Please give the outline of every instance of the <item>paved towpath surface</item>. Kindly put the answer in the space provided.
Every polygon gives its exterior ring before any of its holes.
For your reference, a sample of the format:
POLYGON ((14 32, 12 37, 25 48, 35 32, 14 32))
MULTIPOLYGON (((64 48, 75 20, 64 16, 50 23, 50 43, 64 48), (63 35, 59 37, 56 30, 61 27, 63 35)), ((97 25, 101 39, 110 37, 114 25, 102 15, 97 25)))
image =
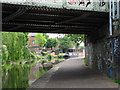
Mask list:
POLYGON ((94 72, 85 66, 84 67, 83 58, 72 58, 70 59, 65 61, 57 65, 49 71, 35 82, 28 88, 118 88, 118 84, 115 83, 105 75, 104 75, 100 73, 94 72))

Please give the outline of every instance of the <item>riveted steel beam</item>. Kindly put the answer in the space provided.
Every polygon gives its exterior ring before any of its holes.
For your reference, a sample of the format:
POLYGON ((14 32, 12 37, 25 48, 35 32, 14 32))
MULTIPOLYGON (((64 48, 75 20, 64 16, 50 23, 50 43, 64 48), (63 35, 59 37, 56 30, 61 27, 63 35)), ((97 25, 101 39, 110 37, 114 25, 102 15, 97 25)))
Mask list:
POLYGON ((26 11, 27 10, 23 7, 20 7, 16 12, 10 15, 3 19, 3 21, 9 21, 25 13, 26 11))
POLYGON ((80 29, 81 28, 87 28, 94 29, 94 27, 90 27, 89 25, 89 27, 81 26, 77 26, 73 25, 75 26, 67 25, 52 25, 38 24, 26 24, 22 23, 10 22, 3 22, 3 24, 10 25, 21 25, 25 26, 38 27, 51 27, 55 28, 53 27, 57 28, 61 28, 59 27, 64 28, 76 28, 80 29))
POLYGON ((22 25, 18 25, 18 26, 8 29, 11 30, 16 30, 22 27, 25 27, 22 25))
POLYGON ((75 21, 79 19, 79 20, 82 19, 83 19, 89 16, 89 14, 82 14, 81 16, 77 17, 67 20, 60 22, 59 22, 55 24, 60 24, 67 23, 73 21, 75 21))

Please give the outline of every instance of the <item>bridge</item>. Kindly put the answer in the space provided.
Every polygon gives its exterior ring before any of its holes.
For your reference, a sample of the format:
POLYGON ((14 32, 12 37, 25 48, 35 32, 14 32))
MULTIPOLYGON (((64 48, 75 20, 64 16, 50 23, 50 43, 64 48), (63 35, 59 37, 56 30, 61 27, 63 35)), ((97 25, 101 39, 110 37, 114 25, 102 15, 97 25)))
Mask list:
POLYGON ((98 0, 100 2, 91 2, 87 3, 87 0, 86 1, 85 3, 81 3, 76 0, 75 2, 70 0, 64 0, 62 3, 62 0, 40 0, 36 0, 36 2, 31 2, 31 3, 26 1, 22 2, 17 2, 20 1, 20 0, 13 2, 13 0, 3 0, 2 3, 3 3, 2 5, 3 29, 1 30, 6 31, 13 31, 11 32, 18 31, 32 32, 53 33, 67 33, 82 34, 86 34, 91 33, 96 31, 103 25, 107 23, 109 19, 108 6, 108 2, 105 2, 105 5, 101 6, 100 5, 101 2, 98 0), (39 3, 37 2, 39 1, 39 3), (96 8, 97 7, 99 8, 96 8))
POLYGON ((119 0, 113 1, 109 0, 104 2, 104 0, 97 0, 95 3, 94 0, 84 0, 84 2, 82 2, 78 0, 42 0, 30 0, 32 1, 24 0, 1 0, 2 6, 2 31, 13 32, 28 32, 49 33, 54 33, 75 34, 85 34, 86 58, 85 56, 86 63, 89 67, 96 71, 102 72, 115 79, 119 79, 120 75, 120 63, 120 24, 119 26, 120 20, 120 14, 119 10, 120 6, 119 5, 120 1, 119 0))

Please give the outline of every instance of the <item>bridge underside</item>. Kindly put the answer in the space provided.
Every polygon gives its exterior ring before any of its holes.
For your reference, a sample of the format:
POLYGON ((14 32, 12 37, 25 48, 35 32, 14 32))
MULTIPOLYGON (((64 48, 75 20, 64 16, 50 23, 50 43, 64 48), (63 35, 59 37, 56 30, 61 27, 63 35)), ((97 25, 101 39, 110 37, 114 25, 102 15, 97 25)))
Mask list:
POLYGON ((2 29, 3 31, 18 32, 32 32, 49 33, 57 33, 74 34, 89 34, 98 30, 101 26, 106 24, 108 21, 108 13, 102 12, 83 11, 75 10, 62 9, 50 8, 44 7, 26 6, 18 5, 6 4, 2 4, 2 21, 3 19, 2 25, 3 23, 2 29))

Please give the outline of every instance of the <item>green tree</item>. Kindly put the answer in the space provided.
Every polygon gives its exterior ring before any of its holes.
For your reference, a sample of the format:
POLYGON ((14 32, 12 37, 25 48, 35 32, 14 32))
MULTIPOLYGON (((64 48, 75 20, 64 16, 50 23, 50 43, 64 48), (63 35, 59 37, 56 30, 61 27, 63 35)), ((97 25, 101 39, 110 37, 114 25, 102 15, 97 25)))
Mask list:
POLYGON ((7 55, 6 54, 8 53, 6 53, 4 48, 2 46, 2 62, 3 62, 7 59, 7 55))
POLYGON ((45 47, 47 48, 51 48, 52 50, 52 39, 48 39, 45 47))
POLYGON ((69 38, 65 36, 64 37, 59 39, 60 43, 59 47, 62 51, 63 50, 64 53, 68 51, 68 49, 72 47, 72 44, 70 38, 69 38))
POLYGON ((45 35, 44 37, 42 33, 38 33, 35 38, 35 44, 40 46, 41 47, 42 47, 46 44, 47 40, 45 39, 45 35))
POLYGON ((26 46, 29 42, 29 35, 28 37, 29 33, 27 32, 23 32, 25 36, 25 39, 24 44, 26 44, 26 46))
POLYGON ((55 37, 53 40, 52 38, 52 44, 54 48, 58 46, 58 41, 55 37))
POLYGON ((48 35, 45 33, 43 33, 43 36, 45 36, 45 39, 49 39, 49 35, 48 35))
POLYGON ((77 46, 82 42, 84 42, 84 35, 82 34, 66 34, 68 35, 64 35, 70 38, 72 42, 73 40, 77 45, 77 46))
POLYGON ((51 50, 53 46, 54 48, 58 46, 58 40, 54 38, 55 39, 51 38, 49 39, 48 39, 46 44, 46 48, 51 48, 51 50))
POLYGON ((3 45, 5 45, 6 46, 8 51, 8 55, 6 61, 8 60, 9 61, 22 61, 22 59, 30 60, 28 59, 30 59, 30 55, 26 55, 29 54, 29 51, 27 47, 26 48, 27 42, 26 44, 27 39, 26 41, 26 37, 25 33, 20 33, 16 32, 18 33, 14 32, 2 32, 2 39, 3 45))

